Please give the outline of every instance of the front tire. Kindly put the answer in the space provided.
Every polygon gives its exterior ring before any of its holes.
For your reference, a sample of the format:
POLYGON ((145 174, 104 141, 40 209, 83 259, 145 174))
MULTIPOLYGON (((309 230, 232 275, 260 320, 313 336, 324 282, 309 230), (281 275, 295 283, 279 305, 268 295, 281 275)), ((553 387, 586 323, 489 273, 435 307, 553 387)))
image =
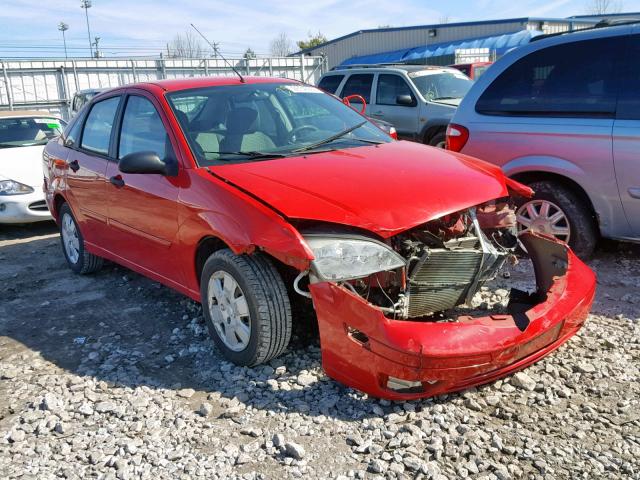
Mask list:
POLYGON ((530 230, 552 235, 568 244, 580 258, 588 258, 593 252, 597 243, 598 235, 595 219, 591 210, 574 191, 559 182, 549 181, 538 181, 528 184, 535 192, 533 199, 525 199, 518 202, 516 213, 519 233, 530 230))
POLYGON ((83 237, 81 232, 68 204, 64 203, 60 209, 60 236, 62 245, 62 249, 69 268, 75 273, 80 274, 88 274, 100 270, 103 264, 103 259, 86 251, 83 237))
POLYGON ((252 366, 266 362, 279 355, 286 349, 291 337, 292 321, 290 301, 283 280, 270 260, 261 254, 235 256, 229 249, 223 249, 212 254, 205 263, 201 277, 201 295, 204 317, 212 338, 225 357, 237 365, 252 366))

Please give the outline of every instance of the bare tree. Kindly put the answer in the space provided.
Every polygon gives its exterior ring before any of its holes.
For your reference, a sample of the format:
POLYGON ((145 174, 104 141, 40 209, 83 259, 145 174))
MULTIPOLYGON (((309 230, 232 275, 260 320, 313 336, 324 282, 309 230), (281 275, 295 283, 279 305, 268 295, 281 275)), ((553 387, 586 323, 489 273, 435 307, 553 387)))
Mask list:
POLYGON ((586 5, 587 13, 593 15, 600 15, 621 13, 623 9, 623 2, 620 0, 589 0, 586 5))
POLYGON ((278 36, 273 39, 270 44, 270 51, 272 56, 281 57, 287 56, 292 53, 293 48, 293 44, 285 32, 281 32, 278 36))
POLYGON ((167 45, 167 56, 175 58, 202 58, 207 56, 207 51, 198 37, 190 31, 185 31, 187 32, 176 34, 174 37, 167 45))

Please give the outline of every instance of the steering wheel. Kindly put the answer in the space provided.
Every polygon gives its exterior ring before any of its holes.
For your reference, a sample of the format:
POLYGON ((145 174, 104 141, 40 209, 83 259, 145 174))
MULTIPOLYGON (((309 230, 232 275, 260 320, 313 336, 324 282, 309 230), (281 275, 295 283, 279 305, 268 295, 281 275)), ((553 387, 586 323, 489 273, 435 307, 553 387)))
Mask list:
POLYGON ((319 131, 319 128, 313 125, 310 125, 306 124, 308 125, 303 125, 296 127, 291 131, 289 135, 291 140, 292 139, 296 138, 299 133, 305 131, 309 131, 309 133, 315 132, 319 131))

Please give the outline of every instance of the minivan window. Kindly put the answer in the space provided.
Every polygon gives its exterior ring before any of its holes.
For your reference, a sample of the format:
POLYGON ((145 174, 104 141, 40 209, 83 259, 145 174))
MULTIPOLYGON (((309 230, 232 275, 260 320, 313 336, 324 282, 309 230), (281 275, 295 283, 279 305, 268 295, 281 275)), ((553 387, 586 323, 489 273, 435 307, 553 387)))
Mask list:
POLYGON ((491 115, 521 115, 525 116, 546 115, 571 116, 611 116, 615 111, 617 91, 617 81, 615 71, 616 61, 623 48, 624 36, 567 43, 550 47, 529 54, 516 62, 497 77, 481 96, 476 105, 476 112, 491 115))
POLYGON ((81 144, 81 148, 100 154, 107 155, 109 151, 109 147, 111 132, 114 122, 116 112, 120 101, 120 97, 113 97, 100 101, 93 105, 87 117, 84 127, 81 144))
POLYGON ((335 94, 337 89, 345 75, 328 75, 321 79, 318 85, 319 88, 331 94, 335 94))
POLYGON ((412 91, 404 79, 398 75, 388 74, 379 74, 376 94, 376 103, 380 105, 397 105, 397 97, 403 95, 408 95, 414 98, 412 91))
POLYGON ((166 130, 156 109, 148 99, 138 96, 130 96, 127 101, 122 121, 118 152, 119 160, 128 154, 140 152, 154 152, 161 159, 165 160, 171 156, 171 149, 166 130))
POLYGON ((365 99, 366 103, 370 103, 370 97, 373 80, 373 74, 354 74, 349 77, 340 96, 345 97, 351 95, 360 95, 365 99))
POLYGON ((620 88, 620 96, 617 108, 617 118, 628 120, 640 120, 640 64, 636 59, 640 58, 640 35, 633 35, 629 37, 628 49, 625 57, 629 60, 622 64, 621 68, 622 84, 620 88))

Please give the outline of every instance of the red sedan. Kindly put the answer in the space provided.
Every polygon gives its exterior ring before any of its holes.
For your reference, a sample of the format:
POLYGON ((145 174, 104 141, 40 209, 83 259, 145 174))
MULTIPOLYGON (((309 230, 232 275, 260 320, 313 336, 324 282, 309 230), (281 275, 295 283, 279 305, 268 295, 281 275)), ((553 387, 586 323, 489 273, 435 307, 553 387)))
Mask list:
POLYGON ((561 242, 531 232, 516 238, 511 196, 531 195, 530 189, 504 177, 499 168, 463 155, 408 142, 396 142, 354 110, 316 88, 290 80, 267 78, 203 78, 143 83, 111 90, 94 98, 76 117, 60 138, 48 144, 45 151, 45 191, 49 207, 60 227, 63 251, 70 268, 81 275, 96 271, 107 258, 201 301, 211 336, 222 353, 235 364, 252 366, 268 361, 286 350, 293 324, 292 304, 316 310, 324 369, 335 379, 375 396, 399 399, 423 397, 489 382, 534 362, 564 343, 584 323, 594 295, 595 275, 561 242), (534 293, 512 290, 506 311, 490 311, 476 317, 465 314, 465 306, 484 283, 498 275, 519 242, 527 249, 535 267, 537 289, 534 293))

